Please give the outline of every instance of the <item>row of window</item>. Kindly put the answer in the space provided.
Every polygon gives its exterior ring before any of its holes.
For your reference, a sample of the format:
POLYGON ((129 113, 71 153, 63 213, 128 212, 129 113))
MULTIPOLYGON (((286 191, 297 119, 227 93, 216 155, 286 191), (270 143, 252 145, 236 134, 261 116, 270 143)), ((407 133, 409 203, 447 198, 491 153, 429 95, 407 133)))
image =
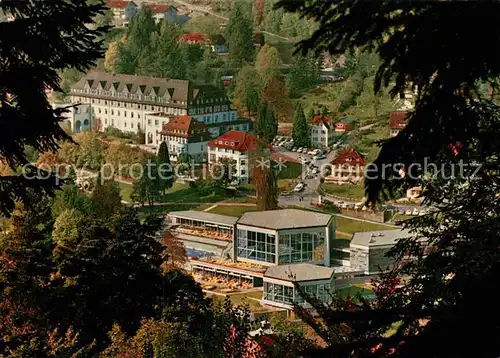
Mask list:
POLYGON ((326 131, 324 130, 319 130, 313 129, 312 132, 314 134, 326 134, 326 131))
MULTIPOLYGON (((294 303, 303 303, 304 301, 300 293, 296 288, 274 283, 264 282, 264 290, 263 299, 279 303, 291 305, 294 303)), ((300 286, 308 296, 315 297, 325 304, 332 302, 331 289, 332 289, 330 284, 319 284, 315 285, 300 286)))
MULTIPOLYGON (((109 101, 109 106, 114 107, 120 107, 141 110, 160 112, 177 115, 184 114, 187 112, 183 109, 164 106, 144 105, 142 104, 125 102, 117 101, 109 101)), ((73 97, 72 99, 74 103, 76 102, 96 104, 97 105, 108 105, 108 101, 101 99, 92 99, 85 97, 73 97)))
POLYGON ((210 147, 210 149, 208 150, 212 151, 224 153, 233 154, 238 154, 242 156, 246 155, 246 152, 234 150, 232 149, 221 148, 217 147, 210 147))

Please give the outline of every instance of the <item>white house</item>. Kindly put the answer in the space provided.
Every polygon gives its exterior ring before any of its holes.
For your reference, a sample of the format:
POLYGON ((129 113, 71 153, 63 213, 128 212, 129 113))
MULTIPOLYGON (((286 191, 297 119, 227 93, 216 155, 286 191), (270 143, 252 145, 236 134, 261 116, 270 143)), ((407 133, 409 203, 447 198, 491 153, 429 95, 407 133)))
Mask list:
POLYGON ((223 158, 227 158, 234 161, 236 175, 241 184, 249 182, 249 154, 251 151, 256 149, 257 138, 252 134, 236 130, 231 130, 216 138, 209 141, 208 144, 208 161, 211 166, 217 163, 223 158))
POLYGON ((185 153, 189 155, 191 159, 197 162, 205 162, 207 158, 207 144, 210 137, 205 124, 199 122, 188 116, 178 116, 164 125, 161 133, 163 141, 166 141, 172 161, 177 161, 181 153, 185 153))
POLYGON ((329 147, 334 144, 335 133, 335 124, 333 118, 330 116, 315 115, 312 119, 310 140, 312 147, 329 147))

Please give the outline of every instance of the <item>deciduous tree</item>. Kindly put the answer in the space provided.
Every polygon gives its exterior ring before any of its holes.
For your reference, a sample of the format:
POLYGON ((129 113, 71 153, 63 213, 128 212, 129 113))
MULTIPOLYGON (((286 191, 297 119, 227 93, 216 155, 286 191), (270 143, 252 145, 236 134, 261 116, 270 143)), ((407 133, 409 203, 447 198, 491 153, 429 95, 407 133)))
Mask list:
POLYGON ((236 84, 235 93, 234 92, 235 105, 241 110, 245 109, 248 114, 257 112, 259 107, 262 84, 258 72, 252 66, 248 66, 241 69, 238 73, 235 80, 236 84))
POLYGON ((110 217, 115 214, 119 212, 122 206, 121 201, 120 188, 117 182, 113 180, 107 180, 101 183, 101 180, 97 180, 97 182, 93 189, 90 200, 91 206, 91 214, 100 217, 110 217))
POLYGON ((120 59, 119 46, 117 41, 114 41, 109 43, 108 48, 105 54, 104 67, 106 71, 114 73, 117 72, 118 66, 120 59))
POLYGON ((165 272, 174 269, 178 269, 182 270, 188 261, 186 250, 183 243, 178 239, 171 233, 167 232, 163 237, 162 242, 165 248, 164 254, 165 258, 162 267, 165 272))
POLYGON ((270 79, 273 72, 277 70, 280 65, 280 56, 278 51, 275 47, 265 44, 260 49, 256 56, 255 67, 265 84, 270 79))
POLYGON ((262 90, 261 95, 261 101, 263 104, 267 104, 269 109, 274 112, 279 120, 285 122, 289 121, 291 114, 291 109, 292 105, 289 97, 288 96, 288 88, 285 79, 282 75, 276 73, 270 76, 265 86, 262 90))

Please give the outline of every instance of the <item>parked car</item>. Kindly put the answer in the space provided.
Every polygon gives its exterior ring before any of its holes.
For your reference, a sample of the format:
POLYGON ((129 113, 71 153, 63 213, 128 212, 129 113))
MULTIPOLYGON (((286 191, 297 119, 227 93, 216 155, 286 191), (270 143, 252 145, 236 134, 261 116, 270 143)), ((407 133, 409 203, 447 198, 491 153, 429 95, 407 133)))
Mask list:
POLYGON ((327 159, 326 158, 326 156, 324 155, 319 154, 315 156, 314 159, 319 160, 327 159))
POLYGON ((302 183, 300 183, 296 185, 293 190, 295 192, 299 192, 303 190, 304 188, 304 184, 302 183))
POLYGON ((317 174, 319 171, 317 167, 314 167, 312 171, 312 174, 317 174))
POLYGON ((308 151, 307 154, 311 155, 315 155, 317 153, 316 150, 310 150, 312 151, 308 151))
POLYGON ((293 152, 297 152, 298 147, 297 149, 297 147, 293 147, 292 150, 293 152))
POLYGON ((283 191, 278 195, 283 196, 291 196, 292 194, 291 192, 287 191, 283 191))
POLYGON ((303 147, 299 147, 297 150, 298 153, 302 153, 303 147))
POLYGON ((333 202, 327 199, 322 199, 322 203, 326 205, 332 205, 333 203, 333 202))

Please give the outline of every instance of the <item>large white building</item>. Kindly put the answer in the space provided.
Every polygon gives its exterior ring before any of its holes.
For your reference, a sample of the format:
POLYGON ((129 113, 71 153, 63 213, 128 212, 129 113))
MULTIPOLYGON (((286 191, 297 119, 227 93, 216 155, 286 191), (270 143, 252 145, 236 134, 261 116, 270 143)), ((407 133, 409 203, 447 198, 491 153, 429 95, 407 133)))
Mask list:
POLYGON ((85 76, 71 88, 70 94, 72 103, 78 106, 79 112, 75 112, 71 121, 73 132, 86 131, 92 127, 103 130, 111 126, 125 132, 145 132, 147 144, 159 144, 157 139, 162 127, 163 118, 149 121, 147 115, 154 115, 168 117, 180 115, 189 115, 196 120, 208 124, 210 133, 216 136, 231 128, 249 131, 251 121, 238 119, 236 111, 230 109, 230 101, 224 91, 213 86, 196 86, 185 80, 105 73, 99 72, 91 72, 85 76), (85 116, 77 116, 77 114, 89 114, 85 116))
POLYGON ((256 149, 257 138, 252 134, 241 131, 232 130, 208 142, 208 161, 211 166, 219 162, 224 158, 234 161, 235 174, 240 184, 247 184, 249 181, 249 161, 250 152, 256 149))

